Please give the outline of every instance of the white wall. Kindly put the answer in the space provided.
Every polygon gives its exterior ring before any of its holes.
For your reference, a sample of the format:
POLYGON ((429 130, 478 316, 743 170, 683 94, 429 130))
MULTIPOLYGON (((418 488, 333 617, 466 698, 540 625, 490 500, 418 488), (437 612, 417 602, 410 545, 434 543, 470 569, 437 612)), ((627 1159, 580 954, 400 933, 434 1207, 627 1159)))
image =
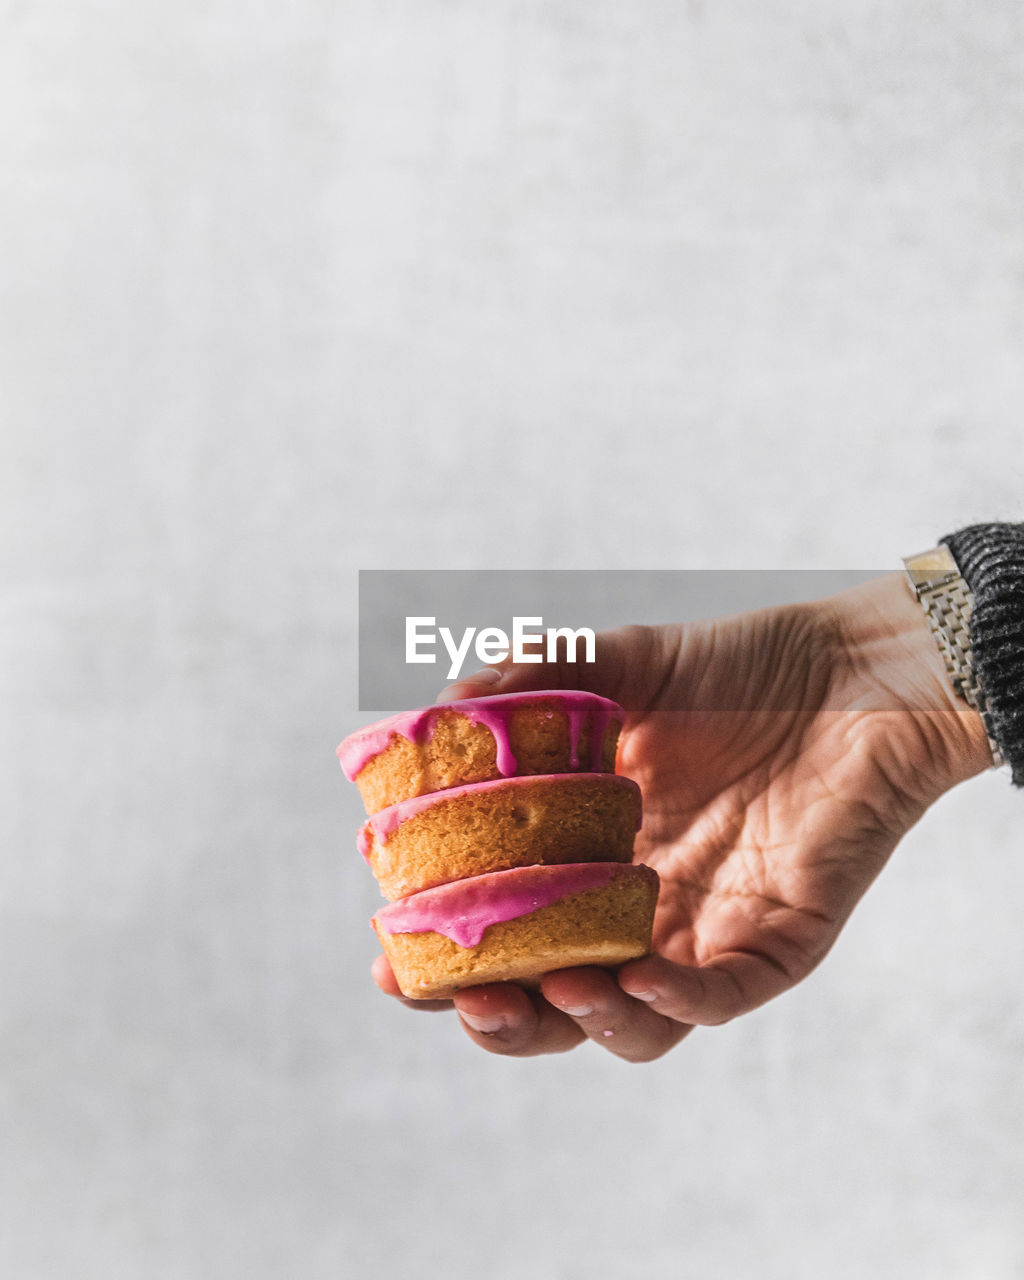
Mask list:
POLYGON ((948 795, 911 833, 821 969, 794 993, 641 1069, 584 1049, 521 1063, 480 1054, 445 1016, 415 1015, 384 1000, 368 979, 376 890, 353 846, 359 799, 336 770, 334 744, 355 726, 355 570, 370 567, 783 567, 883 569, 975 519, 1024 519, 1024 11, 1014 3, 615 0, 292 0, 2 0, 0 15, 0 807, 0 1271, 19 1280, 267 1280, 388 1274, 574 1280, 584 1277, 1009 1280, 1024 1273, 1021 796, 995 773, 948 795))

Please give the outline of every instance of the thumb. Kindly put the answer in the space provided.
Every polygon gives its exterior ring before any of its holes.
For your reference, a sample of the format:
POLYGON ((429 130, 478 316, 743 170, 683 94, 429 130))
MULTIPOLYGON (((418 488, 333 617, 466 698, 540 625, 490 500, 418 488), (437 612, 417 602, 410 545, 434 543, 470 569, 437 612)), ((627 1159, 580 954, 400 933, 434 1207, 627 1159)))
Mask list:
POLYGON ((594 662, 589 662, 579 655, 583 647, 578 645, 572 661, 566 655, 566 646, 560 642, 555 658, 519 663, 508 660, 472 673, 445 687, 436 698, 437 703, 489 695, 538 690, 579 690, 594 693, 620 703, 628 711, 640 710, 649 704, 664 681, 666 666, 671 664, 673 646, 669 627, 630 625, 598 633, 594 643, 594 662))

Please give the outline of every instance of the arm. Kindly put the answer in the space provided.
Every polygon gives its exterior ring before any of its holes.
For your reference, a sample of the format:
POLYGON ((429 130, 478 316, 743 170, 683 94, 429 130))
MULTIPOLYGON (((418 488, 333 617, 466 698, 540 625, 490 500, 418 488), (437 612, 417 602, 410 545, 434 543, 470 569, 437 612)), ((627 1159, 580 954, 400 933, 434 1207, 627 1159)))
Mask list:
MULTIPOLYGON (((633 708, 621 742, 621 770, 639 780, 645 799, 645 819, 635 852, 662 876, 653 955, 624 965, 616 975, 595 968, 547 974, 539 998, 510 985, 466 989, 453 1001, 471 1038, 489 1051, 519 1056, 565 1050, 588 1038, 633 1062, 659 1057, 697 1026, 722 1023, 765 1002, 802 979, 827 953, 850 913, 904 834, 943 792, 992 765, 981 715, 955 696, 928 621, 900 573, 813 604, 771 609, 683 627, 632 627, 600 636, 597 667, 560 664, 502 668, 498 682, 470 677, 448 692, 461 697, 532 687, 589 687, 633 708)), ((383 990, 396 994, 387 966, 379 961, 374 972, 383 990)))

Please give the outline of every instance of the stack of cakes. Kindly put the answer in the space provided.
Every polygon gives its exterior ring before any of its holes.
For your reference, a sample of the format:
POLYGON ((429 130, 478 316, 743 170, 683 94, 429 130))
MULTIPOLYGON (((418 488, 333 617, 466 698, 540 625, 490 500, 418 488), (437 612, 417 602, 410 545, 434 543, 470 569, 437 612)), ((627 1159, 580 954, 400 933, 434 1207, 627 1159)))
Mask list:
POLYGON ((639 787, 614 772, 617 740, 626 713, 615 703, 593 694, 573 691, 534 691, 468 699, 406 712, 357 731, 338 747, 344 774, 358 786, 369 816, 357 841, 388 901, 372 922, 404 995, 416 999, 448 998, 461 987, 510 979, 528 983, 550 970, 579 965, 615 965, 648 952, 659 879, 653 869, 632 863, 633 840, 642 816, 639 787))

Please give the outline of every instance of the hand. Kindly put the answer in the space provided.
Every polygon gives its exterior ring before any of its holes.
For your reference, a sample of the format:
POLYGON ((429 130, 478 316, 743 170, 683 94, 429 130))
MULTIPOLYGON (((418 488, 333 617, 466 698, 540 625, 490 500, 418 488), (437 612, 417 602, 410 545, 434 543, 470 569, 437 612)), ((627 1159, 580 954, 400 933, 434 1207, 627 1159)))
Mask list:
MULTIPOLYGON (((955 698, 924 614, 896 573, 814 604, 780 607, 697 624, 623 628, 598 636, 596 663, 506 664, 449 686, 437 700, 534 688, 584 688, 619 701, 630 712, 620 740, 618 769, 640 783, 644 804, 635 857, 657 869, 661 878, 652 954, 612 972, 592 967, 546 974, 536 995, 510 983, 465 989, 451 1002, 405 1001, 413 1008, 456 1008, 471 1039, 490 1052, 519 1056, 564 1051, 588 1038, 628 1061, 651 1061, 682 1040, 697 1025, 719 1025, 766 1002, 804 978, 824 957, 856 904, 907 830, 944 791, 992 764, 979 715, 955 698)), ((373 970, 381 990, 401 998, 385 957, 379 956, 373 970)))

